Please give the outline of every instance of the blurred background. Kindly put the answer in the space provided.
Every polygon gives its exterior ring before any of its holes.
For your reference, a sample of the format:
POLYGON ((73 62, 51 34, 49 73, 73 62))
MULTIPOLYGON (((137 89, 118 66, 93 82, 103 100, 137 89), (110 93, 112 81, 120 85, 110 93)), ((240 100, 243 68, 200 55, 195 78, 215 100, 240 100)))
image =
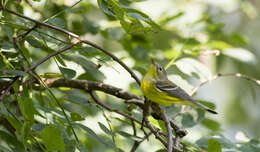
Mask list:
MULTIPOLYGON (((50 19, 50 17, 58 12, 70 7, 78 1, 72 0, 59 0, 55 1, 45 0, 34 1, 26 0, 14 3, 9 2, 9 7, 35 19, 43 20, 49 17, 48 23, 67 29, 109 50, 135 71, 140 79, 144 75, 151 62, 151 58, 154 58, 165 66, 170 63, 167 70, 170 80, 181 86, 188 92, 201 83, 212 78, 217 74, 240 73, 260 80, 260 65, 259 61, 260 55, 259 48, 260 28, 260 1, 256 0, 166 0, 119 0, 123 6, 137 9, 150 17, 132 13, 127 14, 134 19, 138 18, 145 28, 136 26, 136 31, 123 27, 113 14, 104 8, 99 8, 98 2, 94 0, 83 0, 75 6, 50 19), (188 69, 192 66, 198 71, 188 69), (148 32, 139 32, 146 29, 148 32)), ((184 120, 180 118, 177 122, 184 124, 189 133, 184 139, 190 142, 195 142, 201 138, 210 135, 222 135, 234 142, 246 142, 254 138, 260 138, 260 93, 260 87, 254 82, 232 76, 223 76, 200 87, 193 98, 214 103, 219 115, 206 114, 206 118, 198 123, 191 124, 187 116, 188 124, 185 125, 184 120)), ((78 79, 101 81, 143 96, 137 84, 123 68, 109 58, 92 47, 85 46, 81 48, 76 48, 65 54, 67 67, 76 71, 78 79), (73 51, 87 58, 97 65, 102 65, 97 72, 80 66, 73 51), (91 75, 85 75, 86 70, 91 75), (88 54, 81 50, 87 50, 88 54)), ((98 127, 98 122, 106 123, 106 116, 111 117, 120 117, 96 107, 80 107, 66 102, 91 100, 85 93, 75 90, 69 92, 56 90, 57 96, 63 98, 65 107, 70 111, 79 112, 81 116, 85 118, 81 123, 92 129, 103 137, 104 132, 98 127)), ((29 46, 31 37, 26 40, 31 57, 31 61, 34 63, 49 53, 36 47, 29 46)), ((39 67, 36 71, 40 74, 60 71, 56 60, 50 60, 39 67)), ((102 93, 97 93, 102 100, 119 109, 127 109, 126 105, 120 100, 102 93)), ((66 41, 70 40, 50 30, 39 29, 32 35, 37 39, 41 38, 41 33, 45 33, 66 41)), ((149 148, 153 151, 159 149, 155 140, 149 140, 141 145, 138 151, 144 151, 149 148)), ((131 132, 131 126, 127 126, 119 120, 111 120, 115 129, 131 132)), ((82 134, 80 138, 84 139, 86 146, 94 151, 95 147, 91 137, 86 137, 82 134)), ((131 148, 131 144, 126 142, 123 135, 117 138, 119 147, 131 148)), ((54 49, 64 46, 64 42, 58 42, 49 39, 48 45, 54 49)), ((14 22, 27 26, 32 26, 31 23, 13 19, 14 22)), ((137 119, 141 117, 142 112, 134 109, 137 119)), ((7 29, 2 23, 2 32, 7 29)), ((34 98, 35 102, 38 98, 37 93, 34 98)), ((193 111, 190 107, 185 111, 193 111)), ((180 108, 173 107, 173 111, 180 108)))

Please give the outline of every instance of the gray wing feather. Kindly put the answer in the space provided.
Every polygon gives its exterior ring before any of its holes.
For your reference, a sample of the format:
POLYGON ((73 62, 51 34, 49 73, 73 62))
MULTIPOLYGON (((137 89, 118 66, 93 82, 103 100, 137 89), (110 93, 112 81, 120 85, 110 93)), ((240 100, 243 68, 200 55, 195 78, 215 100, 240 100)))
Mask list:
POLYGON ((179 98, 183 100, 191 101, 192 102, 197 102, 195 101, 181 88, 170 81, 167 81, 165 84, 165 81, 157 81, 156 84, 157 89, 161 90, 162 91, 166 92, 171 96, 179 98))
POLYGON ((214 111, 203 105, 191 98, 192 97, 183 90, 183 89, 176 85, 172 82, 168 80, 163 80, 165 81, 157 81, 156 84, 156 88, 162 91, 166 92, 171 96, 179 98, 186 101, 189 101, 194 104, 201 108, 206 110, 214 114, 216 114, 218 113, 214 111))

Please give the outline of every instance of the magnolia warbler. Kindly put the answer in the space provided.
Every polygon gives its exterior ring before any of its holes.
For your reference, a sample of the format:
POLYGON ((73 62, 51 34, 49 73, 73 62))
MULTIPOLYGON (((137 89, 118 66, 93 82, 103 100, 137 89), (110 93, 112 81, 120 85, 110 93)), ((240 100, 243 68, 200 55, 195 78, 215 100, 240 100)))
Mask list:
POLYGON ((141 87, 142 91, 147 98, 153 102, 154 102, 161 105, 169 105, 174 104, 185 105, 189 105, 198 107, 207 111, 214 114, 217 114, 217 112, 203 105, 196 101, 188 94, 181 88, 172 82, 168 79, 167 74, 164 68, 159 64, 153 60, 152 59, 152 64, 148 71, 144 77, 141 82, 141 87))

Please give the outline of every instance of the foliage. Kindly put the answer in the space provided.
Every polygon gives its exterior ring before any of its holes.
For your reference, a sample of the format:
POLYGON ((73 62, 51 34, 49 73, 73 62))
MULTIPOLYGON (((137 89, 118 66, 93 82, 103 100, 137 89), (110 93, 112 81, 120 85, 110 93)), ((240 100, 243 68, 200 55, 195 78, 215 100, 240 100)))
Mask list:
MULTIPOLYGON (((150 146, 158 151, 164 151, 164 146, 153 135, 147 141, 140 124, 143 114, 140 106, 126 102, 129 98, 119 94, 125 92, 113 87, 124 86, 131 96, 143 96, 137 83, 132 81, 130 74, 124 74, 126 70, 121 68, 113 57, 99 48, 104 48, 129 67, 139 76, 145 74, 152 58, 167 66, 169 78, 189 93, 195 88, 192 80, 200 84, 206 83, 214 77, 215 73, 221 72, 227 61, 235 63, 234 69, 239 69, 242 65, 247 69, 257 64, 257 57, 246 48, 249 41, 237 31, 225 33, 225 24, 214 21, 214 14, 210 14, 211 8, 210 4, 200 4, 208 8, 202 11, 201 16, 187 23, 180 22, 188 12, 177 10, 175 14, 165 13, 156 19, 138 9, 135 5, 144 0, 115 0, 77 1, 61 0, 57 1, 43 0, 23 1, 1 0, 0 21, 0 94, 4 98, 0 100, 0 151, 6 152, 17 151, 63 151, 68 152, 77 150, 81 152, 108 151, 129 151, 136 142, 150 146), (78 39, 56 28, 67 30, 78 35, 84 40, 91 41, 90 46, 80 42, 74 45, 78 39), (18 16, 8 9, 23 15, 53 26, 48 27, 18 16), (61 50, 65 51, 42 63, 39 63, 44 57, 61 50), (205 61, 205 56, 215 61, 214 68, 209 66, 210 62, 205 61), (138 122, 122 116, 120 112, 135 118, 138 122), (123 75, 124 80, 120 82, 114 74, 123 75), (113 83, 105 86, 98 82, 108 82, 113 79, 113 83), (100 91, 95 94, 97 100, 89 93, 93 91, 100 91), (62 82, 54 81, 61 78, 62 82), (10 91, 5 92, 10 85, 10 91), (99 104, 98 99, 105 104, 99 104), (34 68, 30 69, 33 65, 38 65, 34 68), (83 85, 88 81, 89 85, 83 85), (66 49, 69 45, 73 46, 66 49)), ((260 141, 257 137, 241 142, 227 139, 221 123, 215 118, 224 116, 223 114, 213 117, 199 109, 188 109, 185 113, 177 117, 174 121, 189 131, 188 135, 194 131, 190 128, 203 128, 208 132, 196 139, 184 138, 182 142, 185 151, 196 152, 202 151, 215 152, 227 151, 256 152, 260 151, 260 141)), ((150 116, 149 120, 153 126, 167 132, 164 122, 150 116)), ((251 13, 243 7, 254 9, 252 4, 241 0, 241 7, 238 11, 245 14, 251 13)), ((167 114, 172 116, 180 112, 180 106, 167 107, 167 114)), ((259 84, 259 80, 247 76, 231 75, 236 77, 240 77, 259 84)), ((216 105, 208 101, 199 101, 204 105, 215 109, 216 105)), ((136 151, 147 151, 141 145, 136 151)), ((242 108, 243 117, 247 114, 242 108)), ((150 132, 149 128, 145 128, 145 132, 150 132)), ((237 72, 246 72, 245 69, 237 72)))

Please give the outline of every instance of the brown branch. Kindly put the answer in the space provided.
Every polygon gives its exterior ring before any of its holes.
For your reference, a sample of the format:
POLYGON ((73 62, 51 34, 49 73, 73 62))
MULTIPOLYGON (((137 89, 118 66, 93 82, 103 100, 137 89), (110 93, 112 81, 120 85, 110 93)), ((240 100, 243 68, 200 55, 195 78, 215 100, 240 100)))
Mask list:
MULTIPOLYGON (((101 91, 105 93, 109 94, 128 101, 135 100, 135 102, 130 102, 131 104, 135 104, 141 108, 143 108, 144 101, 145 100, 133 94, 132 93, 110 85, 99 82, 90 81, 86 80, 75 80, 55 79, 45 79, 45 81, 46 85, 50 88, 67 87, 84 90, 84 91, 88 92, 93 91, 101 91)), ((160 129, 158 129, 153 127, 150 123, 148 119, 148 117, 146 117, 144 126, 150 130, 155 136, 158 139, 167 147, 167 143, 163 138, 161 135, 166 136, 168 136, 158 130, 160 129)), ((97 103, 103 107, 110 111, 115 112, 136 122, 141 125, 142 123, 130 115, 121 112, 117 110, 113 109, 108 105, 105 104, 98 100, 96 100, 97 103)), ((12 81, 0 80, 0 86, 10 86, 10 83, 12 83, 12 81)), ((38 81, 33 83, 37 83, 37 84, 33 84, 33 89, 40 90, 45 89, 45 88, 38 85, 37 87, 38 81)), ((32 84, 28 84, 26 85, 30 85, 32 84)))
POLYGON ((33 27, 29 29, 24 33, 21 34, 16 37, 17 39, 19 37, 24 38, 31 32, 37 28, 38 26, 37 22, 33 27))
MULTIPOLYGON (((172 131, 172 130, 169 118, 168 117, 165 109, 161 109, 161 114, 165 123, 166 128, 167 126, 168 138, 168 145, 167 150, 168 152, 172 152, 173 146, 172 148, 173 144, 172 131)), ((177 136, 176 137, 177 139, 177 136)))
POLYGON ((107 50, 101 47, 94 43, 87 40, 83 40, 77 35, 67 30, 57 27, 53 25, 42 22, 31 18, 23 15, 19 13, 13 11, 7 8, 0 8, 10 13, 25 19, 33 22, 39 25, 39 26, 43 26, 51 29, 56 30, 63 33, 75 38, 81 41, 86 44, 91 46, 100 50, 104 53, 111 57, 114 61, 118 62, 131 76, 131 77, 135 79, 135 80, 140 86, 141 81, 139 79, 131 69, 123 62, 113 54, 111 53, 107 50))
POLYGON ((251 81, 257 84, 258 85, 260 85, 260 80, 250 77, 246 75, 244 75, 240 73, 232 73, 222 74, 220 73, 216 75, 212 77, 212 78, 205 81, 200 84, 192 90, 191 95, 194 95, 195 91, 196 93, 198 89, 211 81, 218 79, 222 77, 226 77, 228 76, 240 78, 250 81, 251 81))
POLYGON ((147 116, 144 118, 145 124, 145 126, 149 128, 151 132, 155 135, 155 138, 159 140, 166 148, 167 146, 167 142, 162 138, 164 137, 160 136, 159 131, 159 129, 153 127, 150 123, 147 116))
POLYGON ((147 134, 143 139, 139 141, 135 141, 134 144, 131 149, 130 152, 135 152, 140 144, 149 137, 152 133, 153 132, 151 132, 147 134))
POLYGON ((45 81, 48 87, 67 87, 80 89, 84 90, 88 92, 92 90, 102 91, 103 92, 117 97, 123 99, 127 100, 134 99, 138 100, 141 103, 143 99, 138 96, 137 96, 130 92, 126 91, 122 90, 124 89, 119 88, 106 84, 99 82, 84 80, 76 80, 58 79, 46 79, 45 81))

